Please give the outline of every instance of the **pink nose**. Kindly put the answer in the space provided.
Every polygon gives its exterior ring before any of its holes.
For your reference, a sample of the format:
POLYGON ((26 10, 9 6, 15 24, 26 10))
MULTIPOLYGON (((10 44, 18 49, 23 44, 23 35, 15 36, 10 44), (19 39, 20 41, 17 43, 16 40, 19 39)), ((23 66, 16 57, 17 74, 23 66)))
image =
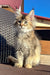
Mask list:
POLYGON ((21 26, 23 26, 23 23, 21 23, 21 26))

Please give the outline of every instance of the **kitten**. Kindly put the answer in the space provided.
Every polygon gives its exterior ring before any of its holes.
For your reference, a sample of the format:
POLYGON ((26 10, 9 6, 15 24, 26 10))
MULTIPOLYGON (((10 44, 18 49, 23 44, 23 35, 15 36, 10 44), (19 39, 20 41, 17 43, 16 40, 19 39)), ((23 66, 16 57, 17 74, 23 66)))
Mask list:
POLYGON ((35 34, 34 30, 36 23, 36 21, 34 16, 34 12, 32 9, 31 11, 27 16, 26 15, 24 19, 23 16, 19 11, 18 9, 16 12, 16 19, 14 23, 16 26, 15 25, 16 29, 16 36, 15 40, 16 44, 15 47, 16 45, 16 60, 14 57, 10 56, 8 57, 11 61, 15 62, 15 66, 18 67, 23 67, 23 64, 25 68, 32 68, 32 66, 35 66, 39 64, 40 60, 40 56, 41 48, 40 43, 36 35, 35 34))

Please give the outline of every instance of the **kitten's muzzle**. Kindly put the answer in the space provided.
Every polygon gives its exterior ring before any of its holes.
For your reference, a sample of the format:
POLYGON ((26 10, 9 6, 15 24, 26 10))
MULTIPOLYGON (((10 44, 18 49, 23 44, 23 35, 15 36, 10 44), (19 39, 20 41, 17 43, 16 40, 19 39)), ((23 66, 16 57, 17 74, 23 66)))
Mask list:
POLYGON ((20 24, 22 28, 23 24, 23 23, 20 24))

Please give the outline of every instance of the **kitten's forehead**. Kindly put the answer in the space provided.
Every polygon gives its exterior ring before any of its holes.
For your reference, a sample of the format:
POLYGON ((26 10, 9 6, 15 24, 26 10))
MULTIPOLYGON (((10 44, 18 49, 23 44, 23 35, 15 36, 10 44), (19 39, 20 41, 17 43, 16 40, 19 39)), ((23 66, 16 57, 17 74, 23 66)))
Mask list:
POLYGON ((26 19, 26 15, 22 15, 22 19, 26 19))

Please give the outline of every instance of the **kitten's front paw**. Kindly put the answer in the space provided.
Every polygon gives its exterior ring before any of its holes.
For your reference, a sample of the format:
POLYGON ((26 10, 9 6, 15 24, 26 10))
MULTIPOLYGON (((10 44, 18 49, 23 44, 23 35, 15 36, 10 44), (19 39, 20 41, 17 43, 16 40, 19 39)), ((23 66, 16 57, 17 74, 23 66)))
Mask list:
POLYGON ((26 63, 25 68, 32 68, 32 65, 28 64, 27 65, 26 63))
POLYGON ((13 66, 20 68, 23 66, 18 63, 14 63, 16 64, 13 66))

